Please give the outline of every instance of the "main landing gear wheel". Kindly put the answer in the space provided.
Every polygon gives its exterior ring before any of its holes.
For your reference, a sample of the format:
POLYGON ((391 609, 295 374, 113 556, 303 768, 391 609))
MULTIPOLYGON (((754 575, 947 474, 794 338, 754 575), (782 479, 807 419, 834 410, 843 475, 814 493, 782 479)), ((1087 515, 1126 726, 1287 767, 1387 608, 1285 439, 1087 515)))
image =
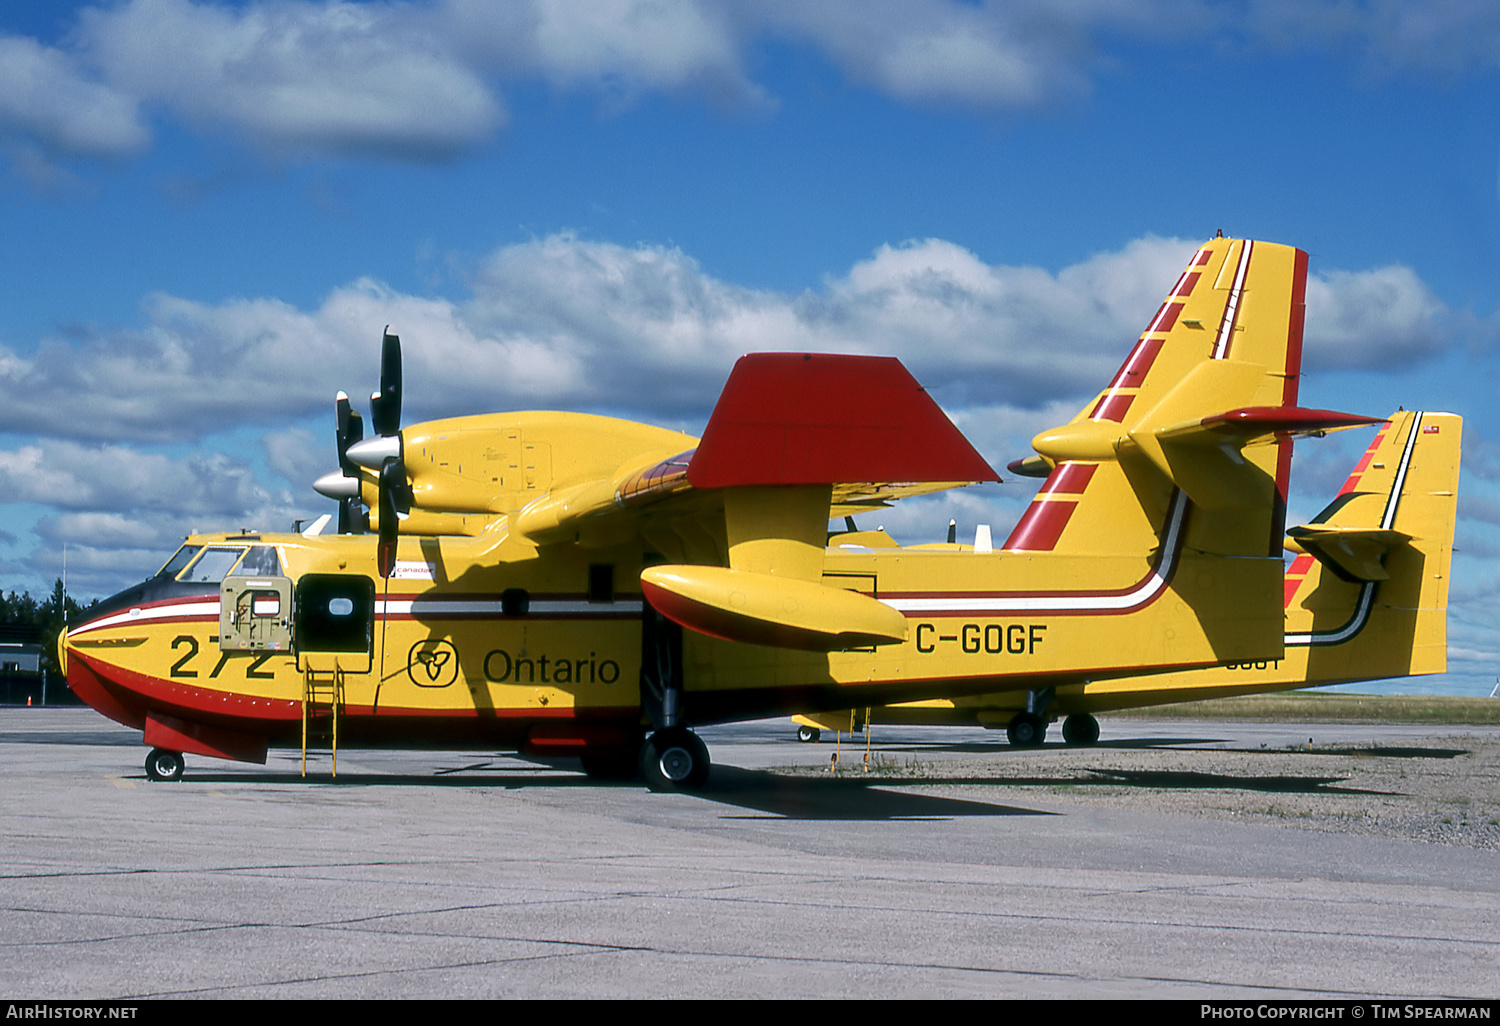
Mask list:
POLYGON ((797 738, 799 742, 810 743, 819 741, 821 736, 821 731, 817 728, 805 725, 798 725, 797 738))
POLYGON ((1034 714, 1022 712, 1017 714, 1011 721, 1007 728, 1007 735, 1010 745, 1017 747, 1037 747, 1043 744, 1048 726, 1046 721, 1034 714))
POLYGON ((184 761, 181 754, 170 750, 156 748, 151 751, 145 762, 145 769, 148 779, 155 781, 181 781, 184 769, 184 761))
POLYGON ((709 752, 703 742, 692 731, 678 727, 658 731, 648 739, 642 749, 640 765, 641 771, 649 787, 656 791, 699 790, 706 783, 710 766, 709 752))
POLYGON ((1068 744, 1086 746, 1096 744, 1100 735, 1100 727, 1096 718, 1086 713, 1075 713, 1065 718, 1062 729, 1064 739, 1068 744))

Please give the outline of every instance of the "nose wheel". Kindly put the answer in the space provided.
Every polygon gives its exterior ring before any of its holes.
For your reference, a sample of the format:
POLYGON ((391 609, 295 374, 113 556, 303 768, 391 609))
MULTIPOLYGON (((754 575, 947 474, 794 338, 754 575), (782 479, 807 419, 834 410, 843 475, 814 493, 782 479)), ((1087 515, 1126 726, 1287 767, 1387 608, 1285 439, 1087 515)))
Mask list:
POLYGON ((151 750, 145 762, 145 769, 148 779, 155 781, 181 781, 184 769, 184 761, 181 753, 159 748, 151 750))
POLYGON ((676 727, 657 731, 646 741, 641 754, 641 771, 649 787, 658 791, 692 791, 701 789, 706 782, 710 767, 710 760, 707 748, 698 736, 686 728, 676 727))

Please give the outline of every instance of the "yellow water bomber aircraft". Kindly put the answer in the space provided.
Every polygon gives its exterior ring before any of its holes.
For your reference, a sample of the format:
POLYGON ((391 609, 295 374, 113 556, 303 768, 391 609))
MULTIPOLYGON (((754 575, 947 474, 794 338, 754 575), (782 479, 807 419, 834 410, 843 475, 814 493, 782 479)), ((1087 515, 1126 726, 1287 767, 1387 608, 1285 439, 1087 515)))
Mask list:
POLYGON ((709 753, 691 727, 740 719, 1080 684, 1118 677, 1283 658, 1283 525, 1292 436, 1379 421, 1297 406, 1307 255, 1288 246, 1217 237, 1195 253, 1113 379, 1071 422, 1037 436, 1026 471, 1050 473, 1047 491, 1005 551, 828 547, 828 523, 909 496, 998 478, 905 368, 892 358, 794 353, 750 354, 735 364, 701 439, 622 420, 572 413, 519 411, 401 426, 400 342, 387 332, 369 440, 346 398, 338 399, 338 470, 319 481, 319 490, 340 499, 339 534, 194 535, 151 579, 103 602, 61 641, 69 684, 97 710, 143 732, 150 778, 180 778, 184 753, 263 763, 271 745, 318 749, 340 746, 499 747, 578 757, 596 777, 644 776, 653 788, 701 788, 709 774, 709 753))
MULTIPOLYGON (((1290 528, 1284 547, 1294 555, 1284 574, 1285 655, 1279 659, 1228 662, 1213 668, 917 702, 894 706, 797 716, 799 739, 816 741, 823 730, 863 730, 866 724, 945 724, 1004 728, 1011 743, 1020 746, 1043 744, 1049 722, 1063 718, 1063 739, 1070 744, 1096 743, 1100 727, 1093 713, 1314 686, 1439 673, 1446 671, 1446 612, 1455 527, 1462 419, 1450 413, 1398 411, 1382 426, 1333 501, 1306 526, 1290 528)), ((863 532, 861 544, 895 544, 863 532)))

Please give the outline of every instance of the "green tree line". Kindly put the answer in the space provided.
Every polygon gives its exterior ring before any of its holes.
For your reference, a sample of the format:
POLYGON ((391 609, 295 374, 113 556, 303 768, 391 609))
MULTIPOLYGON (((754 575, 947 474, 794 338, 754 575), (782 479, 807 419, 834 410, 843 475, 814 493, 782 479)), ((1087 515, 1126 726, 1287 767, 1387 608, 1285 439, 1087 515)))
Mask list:
POLYGON ((63 679, 57 659, 57 639, 65 624, 76 623, 80 615, 98 604, 97 598, 85 606, 64 594, 63 582, 58 578, 49 596, 39 601, 27 592, 6 594, 0 591, 0 624, 16 624, 42 627, 42 662, 49 680, 62 687, 63 679))

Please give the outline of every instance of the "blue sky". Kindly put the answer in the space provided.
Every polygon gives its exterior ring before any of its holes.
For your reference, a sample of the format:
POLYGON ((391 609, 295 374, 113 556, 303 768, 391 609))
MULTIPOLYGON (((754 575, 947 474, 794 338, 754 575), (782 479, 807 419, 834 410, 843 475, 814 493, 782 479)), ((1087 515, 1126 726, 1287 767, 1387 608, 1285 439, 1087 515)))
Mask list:
MULTIPOLYGON (((900 355, 997 467, 1026 452, 1029 436, 1072 415, 1117 365, 1194 246, 1217 230, 1304 247, 1312 262, 1303 404, 1381 415, 1401 404, 1464 414, 1466 449, 1450 627, 1452 672, 1431 686, 1487 695, 1500 669, 1500 474, 1496 286, 1500 246, 1500 8, 1489 2, 1106 0, 920 0, 327 3, 133 0, 108 4, 10 3, 0 13, 0 589, 45 592, 67 553, 71 591, 107 594, 151 572, 186 530, 283 526, 327 509, 308 482, 332 465, 332 393, 373 388, 380 328, 394 322, 408 346, 407 418, 547 406, 608 412, 698 430, 735 355, 755 349, 827 349, 900 355)), ((913 542, 937 534, 950 517, 1009 528, 1031 492, 1015 482, 908 504, 885 525, 913 542)), ((1310 516, 1332 494, 1368 433, 1299 446, 1292 513, 1310 516)))

